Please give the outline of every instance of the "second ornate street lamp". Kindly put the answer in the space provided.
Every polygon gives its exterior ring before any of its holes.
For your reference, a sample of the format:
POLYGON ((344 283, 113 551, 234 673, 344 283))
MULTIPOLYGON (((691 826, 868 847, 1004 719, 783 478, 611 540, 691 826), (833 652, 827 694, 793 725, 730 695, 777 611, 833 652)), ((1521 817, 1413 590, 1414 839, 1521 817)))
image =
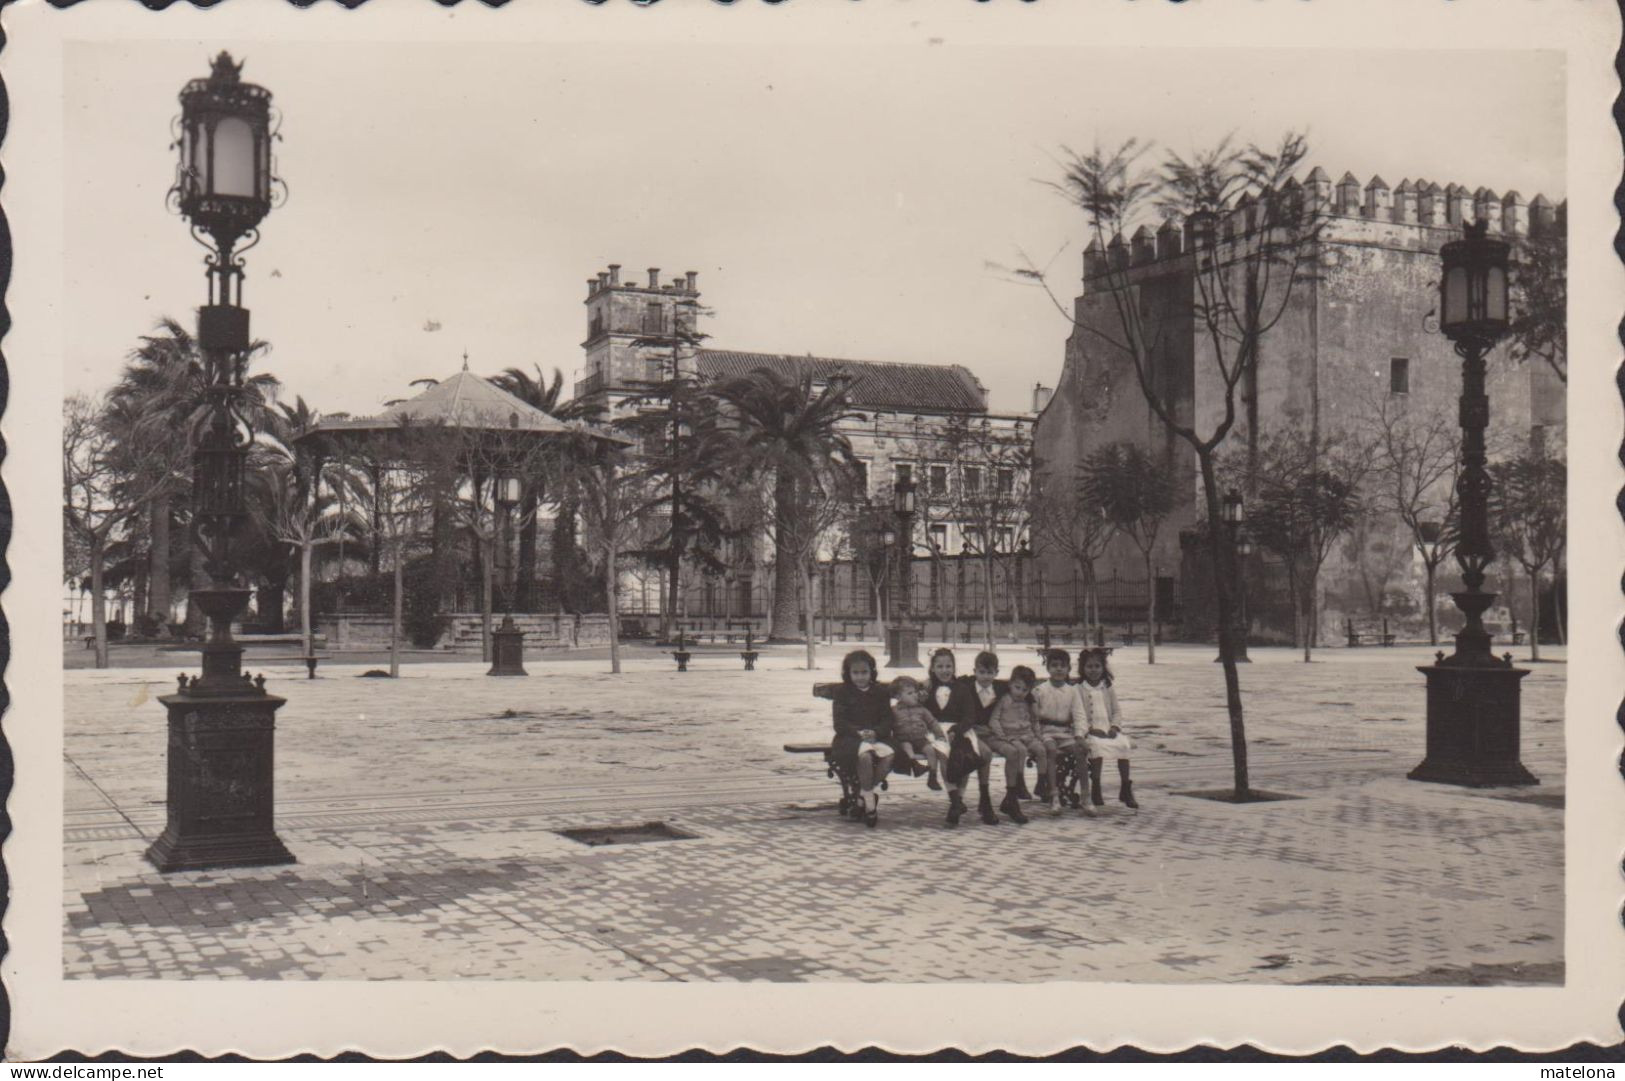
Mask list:
POLYGON ((921 668, 919 656, 919 629, 913 625, 911 611, 913 518, 915 511, 915 486, 911 481, 899 480, 894 487, 894 512, 897 524, 895 531, 888 528, 887 550, 895 549, 896 572, 890 579, 891 585, 886 647, 888 655, 886 666, 894 668, 921 668))
POLYGON ((167 826, 145 856, 161 872, 296 862, 273 828, 274 716, 285 700, 264 691, 264 676, 252 680, 242 669, 242 648, 233 638, 231 624, 247 606, 250 593, 240 579, 231 545, 246 516, 245 472, 254 432, 249 419, 245 378, 250 348, 249 311, 242 306, 243 252, 258 241, 257 226, 272 207, 282 184, 272 173, 270 92, 240 80, 240 64, 221 51, 207 78, 192 80, 181 90, 177 174, 167 200, 190 224, 193 237, 207 250, 208 303, 199 309, 197 340, 206 382, 200 418, 194 431, 193 518, 209 584, 189 594, 210 621, 198 677, 179 676, 177 693, 160 697, 168 712, 167 826))
POLYGON ((1466 618, 1452 655, 1437 654, 1437 664, 1419 667, 1427 682, 1426 751, 1424 761, 1407 775, 1412 779, 1477 787, 1539 783, 1520 761, 1520 682, 1528 671, 1512 667, 1510 657, 1496 658, 1482 616, 1497 596, 1483 589, 1486 570, 1496 558, 1490 540, 1487 503, 1490 480, 1486 466, 1485 433, 1489 419, 1489 403, 1485 388, 1485 355, 1505 331, 1509 323, 1507 266, 1510 250, 1506 243, 1487 236, 1486 222, 1466 224, 1463 239, 1444 244, 1441 251, 1440 327, 1462 359, 1462 390, 1458 409, 1462 431, 1461 469, 1457 481, 1460 511, 1455 553, 1465 589, 1451 595, 1466 618))
MULTIPOLYGON (((1234 660, 1238 663, 1250 663, 1247 644, 1248 630, 1245 595, 1246 558, 1252 554, 1253 549, 1251 536, 1245 531, 1245 513, 1243 497, 1231 489, 1221 498, 1221 519, 1230 539, 1231 548, 1235 556, 1234 569, 1239 585, 1240 605, 1240 633, 1233 642, 1234 660)), ((1214 662, 1223 662, 1222 649, 1221 654, 1214 662)))
MULTIPOLYGON (((487 671, 487 676, 528 676, 523 664, 524 631, 515 624, 512 615, 515 576, 510 572, 504 585, 505 613, 502 624, 492 633, 492 667, 487 671)), ((512 509, 521 499, 521 481, 510 473, 501 473, 493 480, 493 499, 498 513, 494 531, 501 540, 506 561, 512 509)))

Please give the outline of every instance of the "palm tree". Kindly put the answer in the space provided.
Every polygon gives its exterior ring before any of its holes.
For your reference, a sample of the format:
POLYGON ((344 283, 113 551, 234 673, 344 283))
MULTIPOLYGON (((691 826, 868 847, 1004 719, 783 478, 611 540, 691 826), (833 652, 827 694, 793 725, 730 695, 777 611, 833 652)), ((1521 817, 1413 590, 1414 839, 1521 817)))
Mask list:
MULTIPOLYGON (((561 420, 596 420, 602 411, 598 405, 579 400, 560 401, 565 380, 562 371, 556 368, 550 382, 537 363, 534 375, 519 367, 510 367, 488 381, 529 405, 561 420)), ((516 580, 516 605, 522 610, 530 610, 535 599, 532 595, 536 574, 538 523, 537 510, 545 495, 543 479, 538 475, 523 478, 520 512, 522 525, 519 533, 516 580)), ((575 514, 567 499, 561 502, 558 519, 573 519, 575 514)), ((561 601, 566 586, 559 572, 564 568, 555 567, 555 578, 561 601)))
POLYGON ((804 582, 795 539, 805 532, 801 518, 814 492, 832 487, 826 483, 833 469, 855 472, 856 464, 849 441, 840 430, 841 423, 856 416, 850 405, 848 379, 835 378, 819 389, 808 375, 795 382, 765 367, 712 386, 712 393, 732 411, 737 437, 735 457, 741 474, 770 481, 775 555, 773 603, 768 637, 771 642, 797 640, 798 593, 804 582))
MULTIPOLYGON (((148 612, 162 623, 168 623, 170 603, 170 533, 176 496, 185 492, 196 432, 207 408, 208 378, 197 342, 179 322, 167 317, 129 353, 121 379, 110 394, 110 405, 133 419, 126 431, 145 445, 160 443, 165 453, 153 459, 163 475, 149 479, 147 505, 151 543, 148 577, 148 612)), ((261 428, 269 404, 279 384, 273 375, 257 374, 246 379, 240 407, 250 422, 261 428)), ((250 355, 264 351, 266 342, 253 342, 249 349, 250 355)), ((193 578, 202 573, 194 560, 193 578)))

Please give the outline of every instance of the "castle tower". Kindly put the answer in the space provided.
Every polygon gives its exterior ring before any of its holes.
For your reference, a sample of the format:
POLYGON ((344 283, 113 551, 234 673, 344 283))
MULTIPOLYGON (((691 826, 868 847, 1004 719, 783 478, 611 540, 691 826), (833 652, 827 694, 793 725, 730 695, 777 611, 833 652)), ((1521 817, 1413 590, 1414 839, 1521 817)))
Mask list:
POLYGON ((622 281, 620 264, 611 264, 587 282, 587 335, 582 344, 586 354, 585 379, 575 387, 578 398, 599 394, 628 393, 645 384, 669 378, 674 356, 687 374, 693 374, 694 356, 698 343, 696 327, 699 308, 696 271, 662 284, 659 268, 649 268, 646 283, 622 281))

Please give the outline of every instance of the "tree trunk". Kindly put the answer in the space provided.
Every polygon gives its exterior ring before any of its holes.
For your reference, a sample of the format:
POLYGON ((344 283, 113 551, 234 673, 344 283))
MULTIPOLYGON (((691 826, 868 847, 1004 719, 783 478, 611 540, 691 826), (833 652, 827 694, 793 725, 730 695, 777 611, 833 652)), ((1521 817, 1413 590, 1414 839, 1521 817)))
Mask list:
POLYGON ((806 669, 811 671, 816 669, 816 636, 812 632, 815 616, 813 599, 812 578, 804 563, 797 562, 801 566, 800 583, 800 590, 802 598, 802 610, 808 631, 805 636, 806 648, 806 669))
POLYGON ((1316 600, 1316 582, 1313 575, 1303 589, 1303 663, 1310 663, 1315 627, 1317 621, 1316 600))
POLYGON ((1153 559, 1153 545, 1148 545, 1143 551, 1148 596, 1147 601, 1147 616, 1146 635, 1148 664, 1155 665, 1156 611, 1156 596, 1153 559))
POLYGON ((774 596, 768 637, 770 641, 788 642, 797 640, 796 624, 799 617, 797 600, 799 571, 786 524, 787 516, 793 513, 796 496, 794 481, 787 477, 782 477, 775 482, 774 493, 775 516, 780 520, 774 530, 774 596))
POLYGON ((493 563, 495 555, 495 528, 494 523, 490 538, 479 538, 482 551, 481 568, 481 600, 482 662, 491 663, 493 641, 492 637, 493 589, 493 563))
POLYGON ((621 674, 618 605, 618 575, 616 553, 613 545, 606 546, 605 557, 604 584, 609 627, 609 643, 612 674, 621 674))
POLYGON ((160 623, 160 635, 167 635, 167 624, 171 621, 170 542, 171 499, 168 492, 154 497, 149 505, 149 527, 150 547, 148 565, 147 611, 160 623))
POLYGON ((1536 662, 1540 661, 1539 644, 1539 567, 1529 567, 1530 616, 1528 633, 1531 649, 1531 661, 1536 662))
POLYGON ((313 545, 308 539, 301 544, 300 577, 300 587, 299 591, 301 638, 304 656, 308 657, 314 655, 314 647, 312 637, 310 601, 311 597, 311 570, 313 545))
POLYGON ((400 663, 399 656, 402 633, 403 589, 403 545, 398 538, 393 546, 393 589, 390 640, 390 676, 398 679, 400 672, 400 663))
MULTIPOLYGON (((524 502, 522 506, 523 524, 520 530, 518 540, 517 566, 514 577, 513 590, 517 609, 524 612, 535 611, 534 585, 536 576, 539 496, 533 487, 527 485, 524 502)), ((559 525, 555 519, 555 529, 559 525)))
POLYGON ((1438 643, 1436 601, 1436 564, 1429 560, 1424 551, 1425 583, 1425 600, 1428 618, 1429 644, 1436 647, 1438 643))
POLYGON ((1566 578, 1563 572, 1562 554, 1560 553, 1553 558, 1553 583, 1554 617, 1559 644, 1566 647, 1566 578))
POLYGON ((1212 558, 1218 621, 1219 652, 1224 676, 1232 744, 1234 799, 1244 801, 1251 798, 1244 717, 1234 643, 1238 640, 1238 617, 1234 578, 1226 571, 1235 565, 1228 531, 1223 526, 1212 452, 1197 454, 1202 477, 1210 536, 1214 541, 1207 546, 1212 558))
POLYGON ((89 538, 90 544, 92 628, 94 637, 95 668, 104 669, 109 666, 109 653, 107 633, 106 605, 103 580, 105 556, 103 539, 98 535, 93 535, 89 538))
POLYGON ((989 651, 994 650, 995 612, 993 593, 993 563, 990 555, 985 553, 982 559, 983 596, 984 648, 989 651))

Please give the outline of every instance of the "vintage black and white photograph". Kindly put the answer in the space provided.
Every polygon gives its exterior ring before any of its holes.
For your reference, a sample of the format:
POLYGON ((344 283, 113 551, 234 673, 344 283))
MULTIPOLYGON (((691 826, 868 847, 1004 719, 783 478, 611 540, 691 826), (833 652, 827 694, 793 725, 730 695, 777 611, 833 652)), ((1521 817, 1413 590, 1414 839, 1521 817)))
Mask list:
MULTIPOLYGON (((251 994, 288 982, 489 995, 734 987, 737 1013, 690 1028, 693 1038, 820 1043, 817 1009, 895 1049, 1112 1046, 1134 1030, 1080 1005, 1095 993, 1155 1016, 1167 994, 1268 987, 1287 1013, 1303 994, 1403 989, 1410 1046, 1467 1036, 1425 1017, 1471 1017, 1486 1044, 1618 1039, 1617 863, 1582 840, 1617 808, 1617 517, 1607 517, 1616 476, 1617 266, 1606 263, 1619 146, 1586 155, 1616 85, 1585 41, 1617 32, 1613 9, 1579 4, 1532 37, 1448 7, 1376 34, 1345 4, 1275 40, 1233 25, 1210 39, 1161 13, 1095 38, 1088 19, 1027 10, 988 24, 887 5, 802 35, 757 13, 672 4, 529 19, 360 10, 345 25, 265 9, 135 15, 126 34, 73 12, 28 11, 49 60, 16 90, 19 136, 57 155, 5 189, 24 277, 32 242, 52 250, 16 321, 30 344, 5 417, 22 538, 10 558, 39 610, 6 609, 19 640, 8 683, 37 680, 59 716, 19 768, 59 825, 33 896, 52 1003, 251 994), (1025 1015, 1003 1033, 990 1015, 909 1031, 962 986, 1025 1015), (1521 1028, 1472 996, 1543 992, 1565 1022, 1521 1028), (826 990, 801 1027, 751 1018, 794 984, 826 990)), ((82 1019, 31 1031, 85 1051, 140 1042, 82 1019)), ((1321 1016, 1306 1044, 1387 1042, 1321 1016)), ((427 1027, 401 1045, 432 1048, 454 1037, 427 1027)), ((290 1022, 288 1050, 317 1039, 290 1022)))

